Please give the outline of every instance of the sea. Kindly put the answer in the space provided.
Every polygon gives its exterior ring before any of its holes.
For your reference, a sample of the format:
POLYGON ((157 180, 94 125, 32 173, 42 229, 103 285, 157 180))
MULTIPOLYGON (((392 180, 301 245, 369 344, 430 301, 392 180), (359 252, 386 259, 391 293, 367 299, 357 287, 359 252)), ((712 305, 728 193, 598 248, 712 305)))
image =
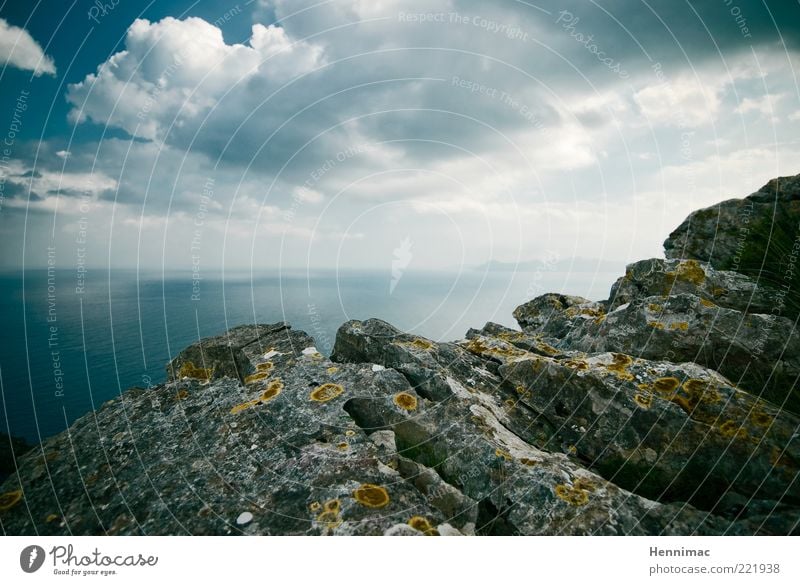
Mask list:
POLYGON ((595 299, 606 299, 612 283, 623 273, 624 268, 606 271, 542 270, 414 271, 285 271, 270 273, 228 273, 215 278, 204 274, 201 281, 192 272, 164 274, 129 270, 90 270, 79 287, 74 271, 33 270, 0 274, 0 326, 4 335, 0 351, 0 431, 36 443, 67 428, 75 420, 132 387, 151 387, 166 380, 165 365, 186 346, 240 324, 287 322, 314 337, 318 351, 329 356, 340 324, 352 319, 382 318, 404 331, 441 341, 462 339, 470 327, 480 328, 490 320, 517 329, 511 313, 516 306, 549 291, 595 299))

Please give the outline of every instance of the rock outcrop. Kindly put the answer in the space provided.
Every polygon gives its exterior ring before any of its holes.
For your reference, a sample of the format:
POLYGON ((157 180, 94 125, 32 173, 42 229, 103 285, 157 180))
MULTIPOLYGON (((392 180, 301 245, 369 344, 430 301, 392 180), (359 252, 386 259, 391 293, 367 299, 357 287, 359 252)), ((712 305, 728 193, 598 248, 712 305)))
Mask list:
MULTIPOLYGON (((468 332, 464 340, 442 343, 404 333, 382 320, 350 321, 339 329, 331 358, 318 353, 310 336, 285 324, 242 326, 184 349, 167 367, 167 382, 152 389, 131 389, 18 459, 18 470, 0 486, 0 522, 6 534, 255 534, 418 535, 615 534, 666 535, 713 534, 796 534, 800 523, 800 405, 796 391, 800 365, 800 340, 791 313, 772 310, 786 299, 781 290, 744 271, 733 271, 716 254, 729 243, 712 248, 697 240, 707 235, 696 218, 673 234, 667 258, 632 263, 604 302, 550 293, 532 300, 514 311, 521 331, 491 323, 468 332)), ((782 181, 755 199, 776 198, 793 210, 796 181, 782 181)))
POLYGON ((663 260, 653 259, 632 264, 612 288, 610 301, 593 302, 577 297, 545 294, 516 309, 514 315, 525 332, 551 339, 553 347, 560 351, 567 349, 586 352, 618 352, 645 359, 696 363, 715 370, 752 394, 768 400, 777 406, 800 414, 800 389, 797 384, 800 373, 800 334, 793 319, 771 313, 769 307, 774 305, 774 291, 759 286, 752 280, 740 274, 716 270, 693 260, 663 260))
POLYGON ((800 313, 800 269, 797 265, 800 254, 800 175, 773 179, 758 191, 743 199, 732 199, 693 213, 671 234, 664 244, 666 258, 694 259, 722 270, 729 270, 747 275, 764 287, 775 289, 779 303, 770 308, 770 312, 788 317, 795 321, 800 313))

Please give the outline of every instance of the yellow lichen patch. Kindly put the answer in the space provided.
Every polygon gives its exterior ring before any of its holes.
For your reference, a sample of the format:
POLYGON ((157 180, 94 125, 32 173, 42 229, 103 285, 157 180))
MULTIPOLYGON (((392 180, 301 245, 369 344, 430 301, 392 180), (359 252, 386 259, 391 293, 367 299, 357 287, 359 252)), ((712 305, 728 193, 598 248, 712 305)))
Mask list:
POLYGON ((582 308, 579 313, 580 315, 585 316, 591 317, 595 319, 598 319, 605 316, 605 311, 600 308, 582 308))
POLYGON ((314 501, 309 504, 309 509, 313 512, 315 512, 321 509, 321 505, 318 501, 314 501))
POLYGON ((626 354, 614 353, 612 356, 612 362, 603 366, 609 371, 615 375, 619 379, 627 381, 632 381, 634 377, 627 369, 633 362, 632 358, 626 354))
POLYGON ((690 379, 685 381, 682 388, 688 399, 695 404, 702 402, 708 404, 714 404, 721 401, 722 397, 716 387, 709 381, 698 379, 690 379))
POLYGON ((394 404, 403 409, 407 411, 412 411, 417 409, 418 402, 416 397, 408 393, 404 392, 400 392, 394 396, 393 400, 394 404))
POLYGON ((571 318, 578 316, 584 316, 594 318, 596 319, 605 315, 605 312, 601 308, 585 307, 572 306, 564 311, 564 315, 571 318))
POLYGON ((634 402, 640 407, 644 409, 649 409, 652 403, 652 396, 640 394, 636 394, 634 397, 634 402))
POLYGON ((279 378, 271 382, 258 398, 243 403, 236 406, 231 409, 231 414, 236 414, 260 404, 264 404, 276 398, 281 392, 283 388, 283 383, 279 378))
POLYGON ((705 298, 701 298, 700 301, 701 305, 708 308, 714 308, 718 306, 712 301, 705 298))
POLYGON ((527 389, 523 386, 522 385, 518 385, 515 389, 516 392, 519 396, 524 397, 528 397, 531 395, 531 391, 527 389))
POLYGON ((341 451, 345 451, 349 449, 349 444, 346 442, 342 442, 338 444, 337 445, 337 449, 341 451))
POLYGON ((339 515, 338 510, 335 512, 326 510, 317 516, 317 521, 325 527, 329 531, 333 530, 341 525, 342 521, 339 515))
POLYGON ((758 410, 754 410, 750 413, 749 418, 752 424, 759 427, 767 427, 774 421, 774 417, 762 411, 758 410))
POLYGON ((189 394, 187 390, 185 389, 181 389, 176 393, 176 397, 180 400, 184 400, 188 398, 189 394))
POLYGON ((263 392, 260 397, 260 402, 265 403, 271 401, 279 395, 284 387, 282 382, 279 378, 269 383, 268 387, 263 392))
POLYGON ((255 399, 235 406, 231 409, 230 413, 233 415, 237 414, 253 407, 261 403, 260 399, 255 399))
POLYGON ((689 327, 689 326, 688 322, 674 322, 669 325, 670 330, 675 330, 688 331, 689 327))
POLYGON ((555 487, 555 493, 557 497, 570 504, 576 506, 581 506, 588 503, 588 494, 583 490, 564 484, 560 484, 555 487))
POLYGON ((416 338, 406 344, 412 347, 421 350, 428 351, 434 347, 432 342, 423 338, 416 338))
POLYGON ((706 279, 706 275, 703 269, 696 260, 684 260, 678 265, 676 272, 676 279, 698 285, 702 283, 706 279))
POLYGON ((527 466, 535 466, 537 463, 537 461, 524 457, 519 459, 519 462, 527 466))
MULTIPOLYGON (((548 355, 556 355, 560 352, 557 349, 543 341, 538 340, 535 345, 537 350, 548 355)), ((517 350, 515 351, 509 350, 512 357, 518 355, 525 355, 525 351, 514 348, 517 350)))
POLYGON ((567 449, 568 454, 572 455, 576 455, 577 453, 577 449, 576 445, 573 444, 568 446, 567 449))
POLYGON ((332 383, 327 383, 319 386, 310 393, 310 401, 321 402, 327 402, 336 398, 344 392, 344 388, 340 385, 332 383))
POLYGON ((648 303, 648 309, 652 312, 661 312, 662 310, 662 306, 654 303, 650 303, 649 305, 648 303))
POLYGON ((511 410, 515 408, 517 405, 516 401, 513 399, 509 398, 509 399, 504 400, 504 406, 505 406, 507 410, 511 410))
POLYGON ((22 500, 23 493, 20 489, 15 491, 9 492, 0 495, 0 511, 6 511, 10 509, 16 505, 22 500))
MULTIPOLYGON (((476 338, 469 341, 465 347, 469 352, 480 355, 487 355, 502 358, 512 358, 527 355, 527 352, 501 341, 497 341, 493 344, 488 344, 485 339, 476 338)), ((546 345, 539 341, 536 345, 546 345)), ((557 353, 556 349, 550 348, 553 352, 557 353)), ((541 350, 548 354, 546 349, 541 350)))
POLYGON ((497 448, 495 452, 496 456, 507 461, 511 461, 513 459, 512 458, 511 454, 506 451, 499 448, 497 448))
POLYGON ((719 426, 719 432, 725 437, 742 439, 747 438, 748 434, 746 430, 744 429, 733 420, 727 420, 719 426))
POLYGON ((583 360, 577 359, 571 359, 563 362, 565 366, 581 371, 588 370, 589 366, 587 362, 583 360))
POLYGON ((339 368, 335 366, 330 366, 332 367, 328 367, 326 371, 330 375, 334 374, 334 373, 338 372, 339 368))
POLYGON ((50 523, 54 522, 60 518, 61 517, 56 514, 50 514, 46 517, 45 522, 50 523))
POLYGON ((260 381, 265 379, 269 376, 269 372, 258 372, 246 377, 244 381, 245 384, 249 384, 260 381))
POLYGON ((257 371, 262 372, 271 372, 274 367, 274 366, 273 362, 269 361, 268 362, 264 362, 257 365, 256 367, 257 371))
POLYGON ((353 496, 360 504, 370 508, 383 508, 389 503, 390 499, 387 490, 383 487, 372 484, 363 484, 354 491, 353 496))
MULTIPOLYGON (((710 381, 699 379, 690 379, 685 381, 679 389, 669 390, 668 388, 672 386, 672 382, 662 384, 662 397, 666 398, 681 407, 687 414, 697 416, 694 411, 700 403, 709 404, 713 404, 719 402, 722 398, 719 392, 710 381)), ((661 380, 675 380, 673 379, 665 378, 661 380)))
POLYGON ((596 488, 595 483, 588 479, 583 478, 579 478, 573 482, 573 488, 576 489, 589 492, 593 492, 596 488))
POLYGON ((522 332, 504 332, 496 335, 501 339, 510 343, 522 340, 524 336, 522 332))
POLYGON ((179 373, 179 378, 192 378, 207 382, 212 377, 213 369, 209 368, 202 368, 196 367, 191 361, 186 361, 181 366, 179 373))
POLYGON ((658 321, 650 321, 646 324, 649 326, 656 329, 663 330, 664 328, 664 324, 658 321))
POLYGON ((425 517, 419 516, 414 516, 408 520, 408 525, 427 536, 439 536, 439 532, 435 529, 425 517))
POLYGON ((345 431, 345 436, 350 437, 357 435, 355 434, 357 433, 353 430, 349 430, 345 431))
POLYGON ((715 297, 719 297, 725 295, 728 291, 725 289, 721 287, 713 287, 710 291, 713 296, 715 297))
POLYGON ((680 381, 674 377, 664 377, 654 380, 651 386, 652 390, 661 397, 669 399, 672 398, 675 391, 680 386, 680 381))

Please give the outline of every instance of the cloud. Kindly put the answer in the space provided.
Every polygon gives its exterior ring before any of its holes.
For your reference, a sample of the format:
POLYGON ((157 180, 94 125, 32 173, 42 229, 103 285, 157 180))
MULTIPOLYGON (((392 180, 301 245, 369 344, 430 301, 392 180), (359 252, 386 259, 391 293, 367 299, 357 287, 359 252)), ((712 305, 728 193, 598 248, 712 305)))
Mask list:
POLYGON ((316 204, 322 202, 324 199, 324 195, 316 190, 302 186, 294 188, 293 195, 296 200, 302 203, 316 204))
POLYGON ((711 123, 717 118, 721 101, 722 83, 713 84, 685 75, 670 81, 666 81, 658 85, 651 85, 637 91, 633 97, 649 124, 661 126, 668 125, 687 127, 699 126, 711 123))
POLYGON ((737 113, 745 114, 751 111, 757 112, 766 117, 777 120, 776 113, 776 107, 778 103, 784 96, 781 94, 767 94, 762 96, 752 98, 745 97, 734 111, 737 113))
POLYGON ((34 76, 38 77, 44 74, 56 75, 56 68, 54 62, 49 56, 45 55, 41 47, 25 29, 11 25, 4 19, 0 18, 0 61, 19 69, 33 71, 34 76))
MULTIPOLYGON (((158 22, 138 18, 128 30, 125 40, 125 50, 114 54, 81 82, 68 85, 67 99, 73 106, 69 117, 76 122, 91 120, 106 125, 122 128, 132 135, 148 139, 164 141, 171 127, 200 126, 209 110, 220 105, 220 100, 230 92, 248 92, 248 79, 261 77, 278 86, 290 78, 320 65, 323 61, 321 48, 302 42, 292 42, 282 28, 254 24, 249 44, 226 45, 220 29, 199 18, 176 19, 168 17, 158 22)), ((223 107, 235 106, 228 101, 223 107)))
MULTIPOLYGON (((57 220, 71 230, 78 186, 90 175, 113 178, 114 184, 94 195, 93 232, 112 234, 115 265, 130 265, 139 259, 184 268, 191 264, 191 243, 200 228, 204 267, 223 262, 231 266, 387 266, 397 244, 410 237, 417 251, 415 265, 441 269, 499 259, 531 258, 553 249, 560 255, 633 259, 660 252, 663 239, 692 209, 757 188, 774 173, 791 174, 800 161, 789 153, 800 127, 800 104, 792 72, 799 67, 791 18, 779 21, 790 50, 762 32, 769 23, 748 6, 747 18, 754 31, 752 43, 743 44, 736 23, 720 3, 693 2, 704 22, 679 2, 653 10, 616 0, 603 3, 613 17, 583 0, 566 0, 559 6, 581 19, 576 27, 630 74, 622 81, 556 21, 558 15, 519 2, 488 6, 484 0, 336 0, 261 0, 246 41, 197 18, 134 21, 116 55, 100 57, 66 92, 76 136, 16 145, 19 160, 37 160, 35 173, 11 185, 9 213, 20 213, 32 178, 37 181, 35 222, 56 208, 52 192, 61 181, 57 220), (136 139, 114 132, 97 143, 95 123, 122 130, 136 139), (444 14, 445 22, 414 22, 413 14, 444 14), (503 26, 528 34, 513 39, 496 31, 503 26), (769 158, 779 145, 787 154, 779 160, 769 158), (772 114, 785 123, 770 124, 772 114)), ((25 224, 5 221, 2 230, 25 224)))

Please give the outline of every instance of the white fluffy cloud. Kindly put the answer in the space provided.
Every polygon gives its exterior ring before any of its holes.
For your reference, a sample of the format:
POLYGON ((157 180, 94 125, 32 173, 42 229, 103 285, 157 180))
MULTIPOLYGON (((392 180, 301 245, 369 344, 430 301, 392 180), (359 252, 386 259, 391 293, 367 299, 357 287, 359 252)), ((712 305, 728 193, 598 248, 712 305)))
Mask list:
POLYGON ((767 94, 762 96, 753 98, 749 97, 745 97, 740 104, 735 110, 735 112, 744 114, 752 111, 757 112, 766 117, 771 118, 777 121, 776 113, 778 104, 784 96, 781 94, 767 94))
POLYGON ((32 71, 37 78, 43 74, 56 75, 56 68, 52 58, 46 55, 41 47, 25 29, 11 25, 4 19, 0 18, 0 61, 19 69, 32 71))
POLYGON ((179 127, 188 124, 202 124, 204 114, 217 105, 221 97, 230 92, 246 93, 248 80, 257 76, 276 85, 320 65, 323 59, 321 48, 302 42, 292 42, 281 27, 254 24, 249 44, 226 44, 220 29, 199 18, 176 19, 169 17, 154 23, 138 18, 127 31, 125 50, 115 54, 81 82, 69 86, 67 99, 73 106, 70 115, 74 122, 88 120, 122 128, 132 135, 148 139, 163 140, 171 125, 179 127))
POLYGON ((721 101, 720 95, 723 89, 723 84, 710 84, 690 76, 686 75, 671 81, 665 81, 659 84, 646 86, 634 94, 634 98, 649 124, 656 126, 664 126, 669 125, 687 127, 701 126, 716 121, 721 101))

